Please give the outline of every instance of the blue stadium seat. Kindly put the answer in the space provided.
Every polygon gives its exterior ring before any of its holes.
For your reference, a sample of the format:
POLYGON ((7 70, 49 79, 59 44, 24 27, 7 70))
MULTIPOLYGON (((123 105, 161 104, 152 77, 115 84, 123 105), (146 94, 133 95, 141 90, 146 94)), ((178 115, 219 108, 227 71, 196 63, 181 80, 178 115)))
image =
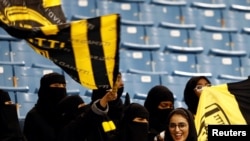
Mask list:
POLYGON ((19 105, 18 111, 19 119, 24 119, 29 111, 33 108, 37 101, 38 97, 39 96, 35 93, 22 93, 20 92, 16 94, 17 98, 17 102, 19 105))
POLYGON ((156 85, 160 85, 161 84, 160 79, 160 75, 144 75, 134 74, 133 78, 134 84, 133 82, 134 86, 133 85, 134 95, 135 93, 134 98, 138 97, 135 95, 137 94, 144 94, 146 95, 149 91, 150 89, 156 85))
POLYGON ((195 14, 196 12, 197 16, 196 21, 198 27, 200 28, 204 25, 206 25, 216 27, 224 27, 223 10, 226 9, 227 5, 223 4, 211 4, 199 2, 193 2, 192 5, 195 14))
POLYGON ((13 103, 17 103, 16 96, 15 97, 15 92, 8 92, 9 95, 11 100, 13 103))
POLYGON ((17 79, 14 76, 14 74, 13 65, 5 64, 1 64, 0 62, 0 89, 8 91, 9 93, 22 92, 28 92, 29 90, 29 86, 17 86, 16 83, 17 79))
POLYGON ((121 27, 121 43, 126 42, 138 44, 145 44, 145 30, 144 26, 140 25, 130 25, 132 24, 128 25, 122 24, 121 27))
POLYGON ((124 73, 123 72, 122 77, 124 84, 124 91, 125 93, 128 92, 130 96, 131 99, 141 99, 145 98, 145 96, 152 87, 160 84, 160 75, 148 75, 136 74, 124 73), (143 94, 144 96, 142 96, 143 94))
POLYGON ((99 15, 104 15, 112 13, 117 13, 115 12, 118 8, 118 6, 116 2, 103 0, 99 1, 101 0, 97 0, 97 8, 99 11, 99 15))
POLYGON ((0 41, 0 62, 3 61, 10 61, 10 53, 9 42, 5 41, 0 41))
POLYGON ((185 86, 187 82, 190 77, 175 76, 171 75, 161 75, 161 84, 167 87, 171 90, 174 95, 175 100, 177 100, 182 101, 183 99, 183 94, 185 86))
POLYGON ((173 1, 175 2, 168 1, 152 0, 151 2, 152 8, 152 12, 155 13, 153 14, 158 16, 154 16, 154 21, 156 21, 158 23, 165 21, 164 22, 179 24, 184 23, 183 13, 185 12, 181 11, 184 9, 182 8, 186 6, 186 2, 184 1, 173 1))
POLYGON ((31 46, 29 46, 27 42, 23 40, 22 41, 16 42, 11 42, 11 51, 13 55, 13 57, 12 57, 14 62, 23 61, 25 64, 25 66, 31 66, 33 67, 44 68, 59 69, 59 67, 55 65, 52 61, 37 53, 33 50, 31 46), (31 58, 33 59, 30 59, 31 58))
POLYGON ((140 11, 139 16, 139 22, 145 23, 149 25, 155 25, 157 24, 154 19, 155 17, 155 13, 153 13, 153 10, 152 5, 146 2, 147 3, 139 3, 139 7, 140 11))
POLYGON ((121 48, 137 50, 160 50, 161 48, 161 47, 158 41, 157 37, 148 35, 147 32, 147 28, 148 28, 152 27, 147 25, 142 24, 138 25, 138 24, 131 23, 129 24, 122 24, 121 29, 122 32, 121 37, 121 48))
POLYGON ((227 6, 229 2, 229 0, 187 0, 194 3, 198 3, 207 7, 210 5, 212 6, 210 7, 216 7, 216 5, 226 5, 227 6))
POLYGON ((166 71, 171 75, 175 74, 176 71, 180 71, 190 73, 195 73, 196 71, 196 66, 195 68, 196 62, 196 55, 194 54, 190 54, 172 53, 168 53, 154 52, 152 56, 153 56, 153 70, 157 72, 166 71))
POLYGON ((196 12, 195 14, 193 10, 189 5, 188 7, 188 2, 184 0, 173 1, 167 0, 153 0, 151 5, 155 6, 152 9, 153 13, 158 13, 156 14, 161 16, 160 17, 159 19, 157 15, 154 20, 159 23, 165 22, 167 23, 184 25, 189 24, 195 24, 196 12))
POLYGON ((71 78, 68 74, 64 73, 65 79, 66 79, 67 93, 70 95, 85 95, 85 94, 87 90, 88 89, 84 87, 80 84, 71 78))
POLYGON ((116 6, 114 10, 115 13, 119 13, 121 16, 121 21, 125 20, 126 22, 126 20, 131 21, 139 21, 139 12, 140 14, 139 3, 137 2, 121 2, 115 1, 116 6))
POLYGON ((227 79, 238 79, 240 76, 241 78, 240 67, 240 58, 238 57, 230 57, 214 56, 198 55, 197 58, 198 63, 197 64, 199 73, 200 72, 206 73, 204 72, 212 73, 214 78, 227 79), (238 77, 237 78, 233 78, 232 76, 238 77))
POLYGON ((60 68, 56 65, 50 60, 46 58, 32 50, 27 49, 29 50, 25 51, 27 50, 20 51, 22 50, 15 50, 12 52, 13 56, 12 54, 13 63, 19 63, 20 65, 22 64, 28 67, 34 67, 45 68, 58 69, 60 68))
POLYGON ((238 5, 232 4, 230 8, 230 9, 234 15, 234 21, 238 22, 237 23, 237 24, 241 30, 245 28, 246 27, 250 27, 250 22, 249 24, 250 18, 249 12, 250 10, 250 5, 246 6, 247 5, 238 5))
POLYGON ((34 52, 34 51, 30 45, 29 47, 29 44, 24 40, 19 40, 21 41, 17 41, 13 42, 15 41, 10 42, 10 47, 12 48, 10 48, 12 52, 24 52, 25 51, 30 52, 34 52))
POLYGON ((89 104, 91 101, 91 97, 90 96, 80 95, 79 96, 83 99, 84 103, 89 104))
POLYGON ((96 0, 79 0, 75 1, 71 1, 70 3, 71 9, 70 8, 72 16, 75 15, 86 16, 84 17, 92 18, 98 16, 97 9, 97 5, 96 0))
POLYGON ((176 46, 187 46, 187 42, 186 42, 188 38, 187 35, 188 35, 187 32, 189 32, 185 29, 181 29, 171 28, 173 27, 169 28, 161 27, 157 30, 159 31, 159 36, 162 47, 163 46, 171 45, 176 46))
POLYGON ((42 76, 48 73, 54 72, 61 73, 62 73, 60 69, 58 70, 54 69, 40 68, 26 67, 18 66, 14 66, 14 76, 16 77, 17 81, 17 86, 21 87, 29 87, 29 92, 32 93, 37 93, 40 86, 40 80, 42 76))
POLYGON ((250 2, 247 0, 230 0, 228 4, 232 5, 236 5, 244 7, 245 6, 250 6, 250 2))
POLYGON ((241 75, 244 77, 250 76, 250 60, 249 56, 243 56, 245 57, 240 57, 241 72, 241 75))
POLYGON ((152 71, 151 62, 151 52, 149 51, 143 50, 143 51, 125 50, 120 50, 120 71, 123 72, 128 72, 130 68, 131 69, 132 69, 144 71, 148 71, 148 72, 152 71))
POLYGON ((131 102, 141 104, 139 105, 144 105, 145 100, 143 99, 139 99, 133 98, 135 99, 131 99, 131 102))
POLYGON ((123 98, 126 94, 127 93, 129 94, 131 99, 133 98, 135 93, 134 92, 134 87, 133 89, 134 85, 134 83, 133 76, 136 74, 126 73, 122 72, 122 78, 124 85, 124 94, 122 96, 123 98))
POLYGON ((61 0, 61 6, 64 14, 67 20, 67 21, 71 21, 72 15, 73 13, 71 11, 71 5, 72 1, 66 0, 61 0))
POLYGON ((11 65, 4 65, 0 64, 0 86, 9 86, 9 87, 13 86, 13 76, 14 72, 13 74, 13 69, 11 65))
POLYGON ((150 5, 143 1, 132 1, 134 2, 128 1, 102 1, 98 0, 97 2, 97 6, 99 10, 99 15, 104 15, 112 13, 117 13, 121 14, 121 22, 124 23, 128 23, 152 25, 154 24, 153 17, 150 5))
POLYGON ((204 49, 202 46, 202 40, 201 36, 200 31, 196 30, 195 31, 196 25, 174 25, 167 23, 163 23, 158 29, 158 37, 162 46, 164 47, 163 51, 167 52, 184 53, 202 53, 204 49))
POLYGON ((243 56, 247 55, 247 51, 245 47, 244 46, 245 41, 243 41, 244 38, 235 32, 230 32, 223 31, 225 32, 214 31, 204 30, 203 29, 202 34, 204 37, 204 41, 203 45, 205 49, 206 48, 207 51, 203 52, 206 54, 211 54, 223 56, 243 56))
POLYGON ((176 100, 175 99, 174 104, 175 108, 182 107, 183 108, 187 108, 187 106, 184 101, 176 100))
POLYGON ((32 66, 32 65, 34 61, 35 60, 32 60, 37 57, 35 56, 38 55, 34 52, 26 51, 22 51, 16 52, 16 51, 11 53, 13 54, 12 56, 13 62, 17 62, 24 63, 25 66, 30 66, 28 67, 32 66), (34 58, 32 59, 30 58, 34 58))

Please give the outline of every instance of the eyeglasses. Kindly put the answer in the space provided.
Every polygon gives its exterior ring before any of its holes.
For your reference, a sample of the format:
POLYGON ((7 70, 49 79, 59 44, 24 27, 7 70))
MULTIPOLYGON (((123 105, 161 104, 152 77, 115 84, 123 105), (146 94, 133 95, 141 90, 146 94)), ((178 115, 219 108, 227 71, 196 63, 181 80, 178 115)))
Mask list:
POLYGON ((174 123, 170 123, 169 126, 170 129, 175 129, 177 126, 179 129, 183 129, 188 125, 185 123, 180 123, 176 124, 174 123))
POLYGON ((200 91, 204 88, 202 87, 211 87, 211 84, 208 84, 204 85, 196 85, 195 90, 200 91))

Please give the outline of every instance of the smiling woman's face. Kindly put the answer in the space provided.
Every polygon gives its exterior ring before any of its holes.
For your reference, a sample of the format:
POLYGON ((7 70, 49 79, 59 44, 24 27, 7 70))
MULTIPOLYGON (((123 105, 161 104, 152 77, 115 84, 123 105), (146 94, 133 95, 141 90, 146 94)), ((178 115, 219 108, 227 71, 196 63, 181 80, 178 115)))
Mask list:
POLYGON ((182 115, 178 114, 175 114, 171 117, 169 125, 169 130, 172 137, 174 141, 185 141, 187 139, 189 132, 189 125, 187 120, 182 115))

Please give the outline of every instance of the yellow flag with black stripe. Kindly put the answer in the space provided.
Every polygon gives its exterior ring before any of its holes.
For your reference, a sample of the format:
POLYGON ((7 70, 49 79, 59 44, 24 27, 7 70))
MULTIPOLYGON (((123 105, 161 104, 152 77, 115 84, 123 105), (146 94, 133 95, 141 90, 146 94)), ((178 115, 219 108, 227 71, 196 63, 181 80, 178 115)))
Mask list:
POLYGON ((198 135, 198 141, 206 141, 208 136, 208 125, 233 125, 237 124, 243 125, 250 124, 250 78, 243 81, 231 83, 223 84, 215 86, 209 87, 205 87, 200 98, 198 106, 197 113, 195 117, 195 122, 198 135))
POLYGON ((1 20, 1 26, 11 35, 18 38, 25 39, 30 46, 39 54, 51 60, 60 67, 75 80, 85 87, 90 89, 105 88, 113 88, 114 83, 118 74, 119 66, 119 54, 120 32, 120 14, 115 14, 105 15, 84 20, 73 21, 69 23, 65 23, 65 19, 61 9, 59 0, 37 0, 33 3, 33 0, 26 0, 24 5, 18 3, 23 3, 16 0, 9 4, 3 5, 6 0, 0 0, 2 10, 0 14, 1 20), (6 14, 6 11, 9 11, 13 9, 15 10, 12 16, 6 14), (37 7, 38 3, 34 3, 39 1, 41 7, 37 7), (22 10, 23 14, 19 11, 22 10))
MULTIPOLYGON (((66 22, 66 19, 64 15, 63 11, 61 7, 61 0, 0 0, 0 18, 2 25, 8 26, 12 26, 18 28, 30 28, 44 26, 54 24, 61 24, 66 22)), ((18 33, 16 32, 16 34, 20 34, 18 33)), ((22 36, 19 37, 22 38, 22 36)))

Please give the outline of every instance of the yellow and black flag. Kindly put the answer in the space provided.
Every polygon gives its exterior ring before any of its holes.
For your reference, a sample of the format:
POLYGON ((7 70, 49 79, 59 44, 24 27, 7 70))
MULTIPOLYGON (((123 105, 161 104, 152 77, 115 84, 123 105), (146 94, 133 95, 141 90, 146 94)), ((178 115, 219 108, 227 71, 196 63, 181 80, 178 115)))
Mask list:
POLYGON ((196 116, 195 117, 195 122, 198 135, 198 141, 206 141, 208 136, 208 125, 250 125, 250 76, 248 79, 238 82, 222 84, 215 86, 204 88, 204 89, 200 98, 196 116))
POLYGON ((0 25, 11 35, 18 38, 25 39, 35 52, 51 60, 60 67, 75 80, 85 87, 90 89, 105 88, 112 88, 115 80, 118 73, 119 59, 120 25, 120 16, 117 14, 112 14, 83 20, 73 21, 69 23, 65 23, 65 18, 61 8, 60 0, 14 0, 8 1, 4 0, 0 0, 0 5, 1 11, 0 15, 1 21, 0 25))

